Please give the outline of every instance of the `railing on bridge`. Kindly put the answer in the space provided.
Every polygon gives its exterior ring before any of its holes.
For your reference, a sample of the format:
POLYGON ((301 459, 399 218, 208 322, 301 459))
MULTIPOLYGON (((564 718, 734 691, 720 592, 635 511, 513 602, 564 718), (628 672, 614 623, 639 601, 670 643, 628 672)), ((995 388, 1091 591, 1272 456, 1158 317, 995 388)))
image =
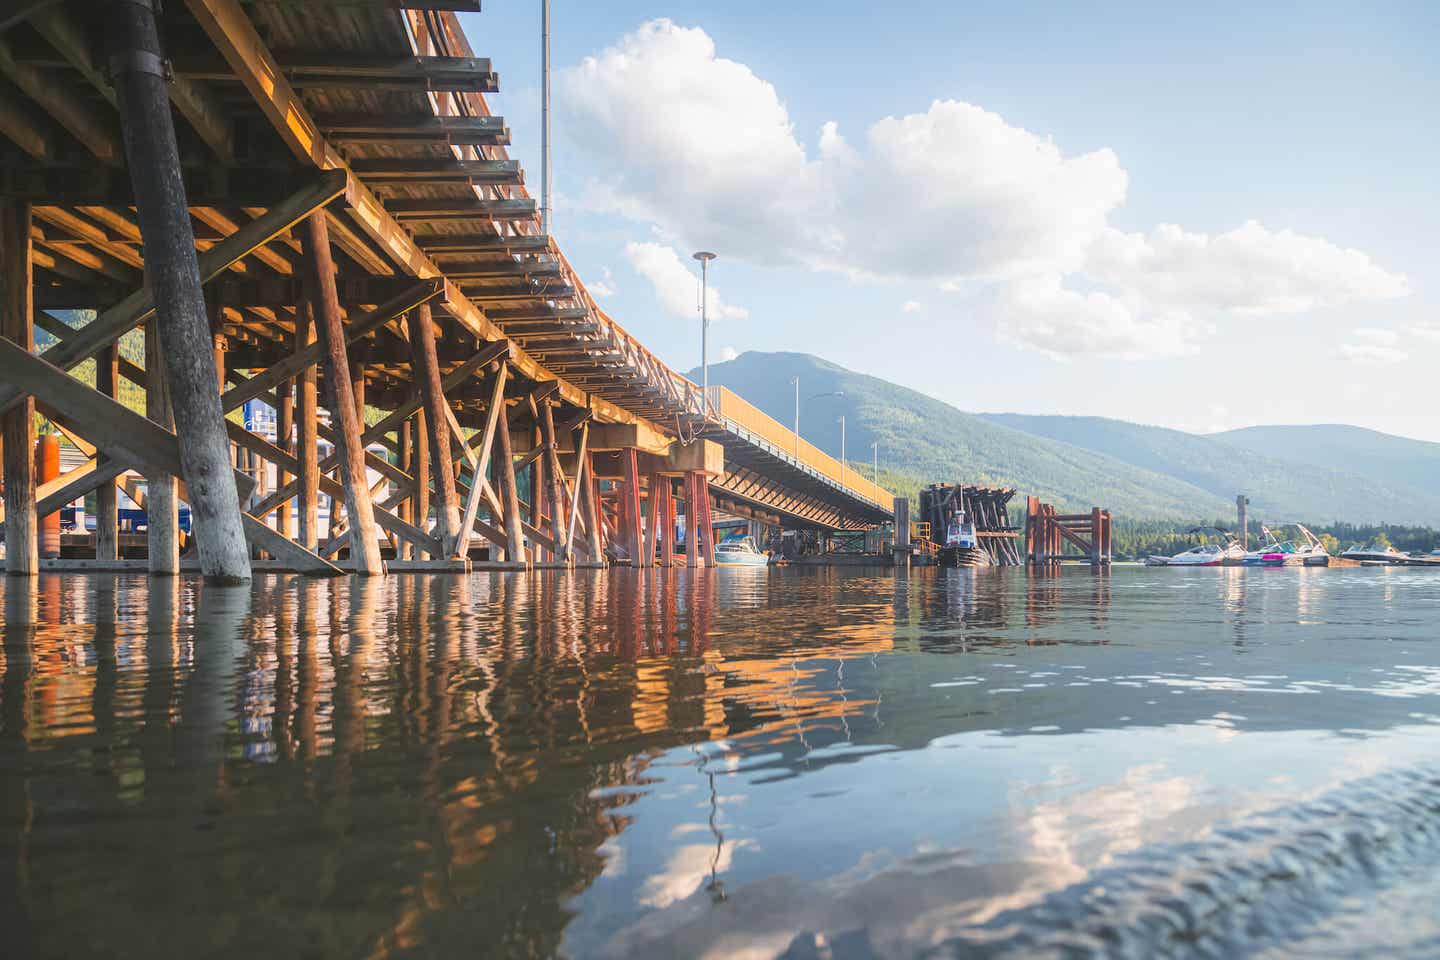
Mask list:
POLYGON ((857 472, 855 468, 827 454, 727 388, 713 385, 710 389, 711 414, 732 428, 736 427, 771 446, 778 452, 846 489, 850 494, 888 511, 892 509, 894 495, 857 472))

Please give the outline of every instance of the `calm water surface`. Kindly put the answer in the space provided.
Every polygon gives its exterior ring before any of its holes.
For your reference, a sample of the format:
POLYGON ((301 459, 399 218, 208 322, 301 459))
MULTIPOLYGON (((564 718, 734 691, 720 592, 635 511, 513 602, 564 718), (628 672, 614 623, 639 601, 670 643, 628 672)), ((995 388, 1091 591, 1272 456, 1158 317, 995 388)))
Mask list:
POLYGON ((1131 570, 1038 577, 1015 571, 853 572, 802 570, 395 577, 382 581, 267 578, 244 590, 96 575, 5 583, 0 692, 0 928, 10 957, 769 956, 1434 956, 1440 953, 1440 644, 1440 575, 1427 570, 1131 570))

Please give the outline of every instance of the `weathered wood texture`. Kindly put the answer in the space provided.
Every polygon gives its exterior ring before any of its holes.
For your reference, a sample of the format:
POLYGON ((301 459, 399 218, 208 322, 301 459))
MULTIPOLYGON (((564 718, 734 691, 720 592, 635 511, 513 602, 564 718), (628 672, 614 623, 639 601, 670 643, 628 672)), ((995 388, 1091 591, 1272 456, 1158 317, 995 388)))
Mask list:
MULTIPOLYGON (((36 438, 34 400, 28 398, 0 416, 0 441, 3 445, 3 474, 6 529, 6 569, 10 575, 33 576, 39 571, 34 455, 36 438)), ((32 314, 33 290, 31 251, 31 208, 27 203, 0 199, 0 284, 3 288, 3 313, 0 317, 0 334, 26 352, 34 349, 32 314)))
POLYGON ((302 232, 303 258, 305 277, 317 338, 322 347, 328 408, 337 428, 337 446, 350 537, 352 565, 356 573, 367 575, 384 574, 366 471, 360 423, 350 377, 343 326, 334 280, 334 268, 325 218, 317 213, 306 219, 302 232))
POLYGON ((152 293, 165 346, 164 359, 178 433, 184 439, 179 451, 202 567, 206 578, 232 581, 249 580, 251 570, 219 400, 194 237, 186 201, 165 77, 137 66, 147 55, 157 60, 162 56, 152 9, 126 0, 112 0, 109 39, 121 68, 116 71, 115 84, 128 163, 146 255, 147 286, 152 293))

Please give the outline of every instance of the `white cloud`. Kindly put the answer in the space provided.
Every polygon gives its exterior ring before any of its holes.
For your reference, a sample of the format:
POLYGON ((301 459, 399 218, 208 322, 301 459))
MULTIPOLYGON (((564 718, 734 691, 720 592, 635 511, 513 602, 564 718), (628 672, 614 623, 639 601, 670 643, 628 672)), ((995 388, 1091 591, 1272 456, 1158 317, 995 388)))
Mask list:
POLYGON ((1384 346, 1396 346, 1400 341, 1400 333, 1388 329, 1367 327, 1365 328, 1357 328, 1352 331, 1354 336, 1373 345, 1384 346))
POLYGON ((1190 352, 1194 341, 1210 331, 1182 312, 1149 311, 1132 302, 1099 290, 1082 293, 1066 288, 1058 275, 1050 274, 1001 284, 983 303, 982 310, 995 318, 998 339, 1057 359, 1085 355, 1127 360, 1148 357, 1173 356, 1190 352))
MULTIPOLYGON (((813 154, 800 142, 779 92, 744 64, 721 57, 705 31, 655 19, 560 76, 559 87, 570 129, 603 172, 587 193, 588 204, 650 224, 668 241, 709 244, 726 255, 768 265, 795 265, 841 273, 856 279, 925 281, 945 290, 973 291, 1000 338, 1050 354, 1138 357, 1182 353, 1226 317, 1284 314, 1408 294, 1408 282, 1355 249, 1252 221, 1226 232, 1205 235, 1165 223, 1146 233, 1124 233, 1109 223, 1125 199, 1129 177, 1111 149, 1068 155, 1050 138, 1010 124, 999 115, 967 102, 934 101, 925 112, 877 120, 853 146, 834 122, 823 125, 813 154)), ((656 292, 667 305, 681 302, 678 279, 673 293, 656 292)), ((694 310, 693 283, 684 296, 686 316, 694 310)), ((658 254, 640 253, 659 272, 658 254)))
POLYGON ((616 289, 612 272, 608 267, 601 267, 602 279, 598 281, 592 281, 586 285, 590 293, 596 298, 607 298, 615 295, 616 289))
POLYGON ((915 313, 919 312, 923 309, 923 305, 919 302, 914 300, 909 300, 904 303, 901 310, 905 313, 915 313))
MULTIPOLYGON (((675 249, 664 244, 651 242, 631 242, 626 245, 626 255, 636 272, 651 282, 657 300, 668 313, 681 318, 695 317, 699 313, 700 285, 698 276, 675 249)), ((708 290, 708 314, 711 320, 744 319, 750 314, 745 308, 724 303, 715 284, 710 284, 708 290)))
POLYGON ((1401 336, 1397 331, 1381 328, 1363 327, 1352 330, 1351 335, 1354 341, 1341 344, 1337 351, 1338 355, 1356 364, 1376 366, 1395 364, 1408 359, 1409 353, 1400 347, 1401 336))
POLYGON ((735 347, 726 345, 719 352, 719 362, 727 362, 736 359, 739 354, 735 347))
POLYGON ((1187 309, 1206 309, 1252 315, 1299 313, 1318 307, 1402 296, 1409 292, 1406 278, 1384 271, 1361 252, 1287 230, 1273 231, 1253 220, 1230 232, 1215 235, 1190 233, 1172 224, 1162 224, 1147 235, 1125 234, 1107 227, 1090 246, 1084 269, 1089 277, 1137 292, 1152 303, 1187 309))
POLYGON ((1344 343, 1338 349, 1339 355, 1352 362, 1363 365, 1389 365, 1405 361, 1409 356, 1406 351, 1393 347, 1389 347, 1372 344, 1360 344, 1344 343))

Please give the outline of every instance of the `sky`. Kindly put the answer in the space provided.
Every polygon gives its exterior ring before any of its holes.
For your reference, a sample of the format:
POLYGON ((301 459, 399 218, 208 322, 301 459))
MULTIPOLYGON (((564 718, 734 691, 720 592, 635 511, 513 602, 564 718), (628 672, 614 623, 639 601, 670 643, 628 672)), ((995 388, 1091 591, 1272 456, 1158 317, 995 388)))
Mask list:
MULTIPOLYGON (((1440 80, 1440 3, 1168 4, 647 2, 552 0, 554 235, 606 311, 679 371, 700 362, 696 249, 711 249, 711 361, 749 350, 806 352, 925 392, 967 410, 1108 416, 1202 432, 1266 423, 1349 423, 1440 442, 1434 370, 1440 354, 1439 128, 1432 117, 1440 80)), ((491 109, 506 116, 532 194, 540 195, 540 0, 487 0, 484 13, 461 15, 476 55, 491 57, 501 81, 491 109)))

